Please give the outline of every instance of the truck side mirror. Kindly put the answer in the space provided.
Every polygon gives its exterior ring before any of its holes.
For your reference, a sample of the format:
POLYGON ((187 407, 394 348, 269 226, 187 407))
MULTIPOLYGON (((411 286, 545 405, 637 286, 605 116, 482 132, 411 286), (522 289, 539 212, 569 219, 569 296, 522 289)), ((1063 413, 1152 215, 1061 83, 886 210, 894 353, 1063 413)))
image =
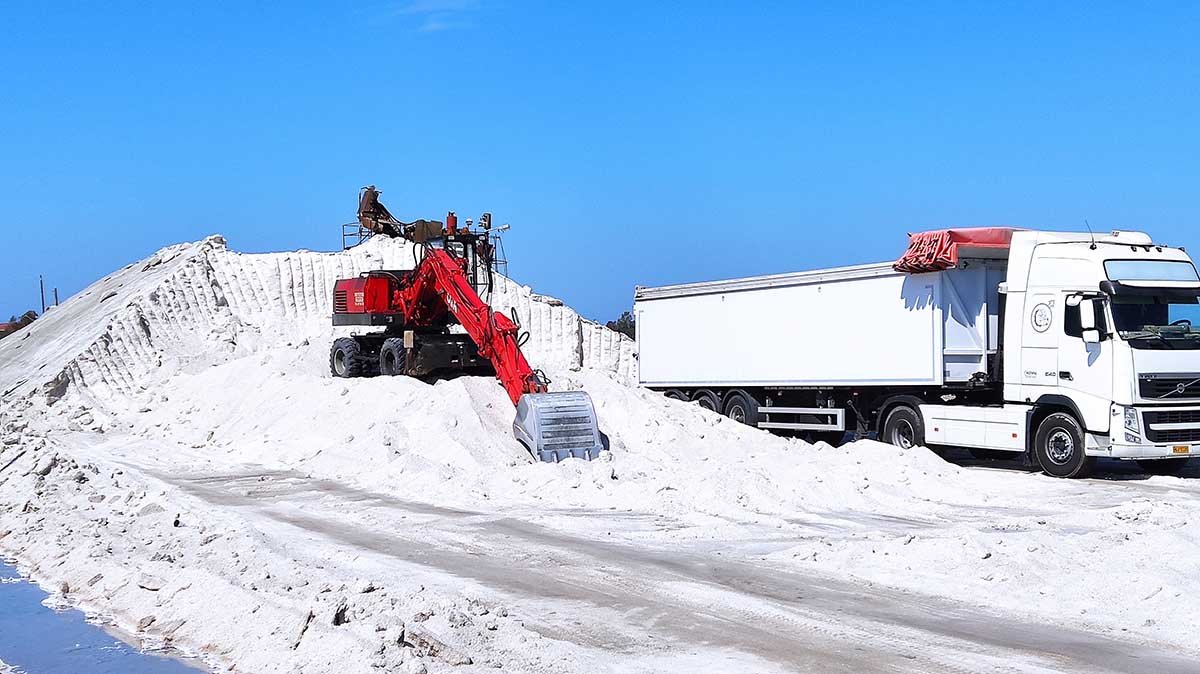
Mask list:
POLYGON ((1079 303, 1080 319, 1081 328, 1085 333, 1089 331, 1096 331, 1097 333, 1095 300, 1091 299, 1082 299, 1079 303))
POLYGON ((1082 338, 1085 344, 1097 344, 1101 343, 1101 332, 1097 329, 1093 328, 1091 329, 1086 329, 1082 331, 1082 338))

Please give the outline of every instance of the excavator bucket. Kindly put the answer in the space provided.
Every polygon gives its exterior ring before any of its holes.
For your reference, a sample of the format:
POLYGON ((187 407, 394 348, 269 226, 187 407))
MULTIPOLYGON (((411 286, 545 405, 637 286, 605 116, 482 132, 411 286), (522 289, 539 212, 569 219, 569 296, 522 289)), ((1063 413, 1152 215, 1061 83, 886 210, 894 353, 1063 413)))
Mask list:
POLYGON ((603 449, 602 441, 592 400, 586 392, 527 393, 519 399, 513 427, 515 437, 525 445, 535 457, 544 462, 557 462, 568 458, 595 459, 603 449))

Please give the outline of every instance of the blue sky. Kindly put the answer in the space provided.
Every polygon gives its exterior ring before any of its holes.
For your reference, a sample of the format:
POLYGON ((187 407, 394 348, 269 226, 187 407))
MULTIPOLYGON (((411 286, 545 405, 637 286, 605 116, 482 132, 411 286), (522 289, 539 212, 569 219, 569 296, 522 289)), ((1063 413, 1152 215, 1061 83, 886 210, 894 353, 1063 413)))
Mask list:
POLYGON ((390 209, 401 218, 439 217, 452 208, 463 218, 489 209, 514 228, 506 240, 512 276, 599 319, 612 318, 632 303, 632 287, 883 260, 900 254, 906 231, 944 226, 1009 225, 1070 229, 1144 228, 1162 242, 1200 247, 1200 114, 1200 6, 1194 3, 786 2, 701 3, 415 0, 407 2, 4 3, 0 10, 0 311, 4 316, 37 305, 37 273, 67 294, 163 245, 221 232, 235 250, 335 249, 362 184, 378 184, 390 209))

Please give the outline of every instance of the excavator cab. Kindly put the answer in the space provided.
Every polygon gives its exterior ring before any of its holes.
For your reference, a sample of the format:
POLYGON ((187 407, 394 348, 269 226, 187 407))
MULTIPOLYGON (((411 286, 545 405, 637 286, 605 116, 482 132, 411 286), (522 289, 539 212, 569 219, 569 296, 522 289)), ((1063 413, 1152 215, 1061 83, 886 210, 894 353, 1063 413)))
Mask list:
POLYGON ((427 243, 432 247, 444 250, 453 258, 466 261, 465 270, 469 284, 481 295, 490 295, 494 286, 492 261, 481 254, 481 249, 486 250, 487 235, 460 230, 452 234, 447 232, 441 236, 428 239, 427 243))

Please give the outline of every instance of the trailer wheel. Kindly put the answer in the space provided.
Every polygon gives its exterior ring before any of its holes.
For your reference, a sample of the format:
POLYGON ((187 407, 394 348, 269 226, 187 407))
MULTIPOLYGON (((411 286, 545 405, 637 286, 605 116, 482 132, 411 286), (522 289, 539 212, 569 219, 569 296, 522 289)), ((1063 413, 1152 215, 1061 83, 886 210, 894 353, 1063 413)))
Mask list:
POLYGON ((1173 475, 1184 469, 1188 463, 1188 459, 1184 458, 1173 458, 1171 459, 1145 460, 1138 460, 1136 463, 1145 473, 1153 475, 1173 475))
POLYGON ((380 373, 384 376, 393 376, 405 374, 405 369, 407 351, 401 338, 390 338, 385 340, 380 350, 379 363, 380 373))
POLYGON ((757 426, 759 413, 759 407, 756 401, 748 394, 742 391, 735 391, 728 395, 724 407, 724 415, 733 420, 751 426, 757 426))
POLYGON ((361 348, 357 341, 352 338, 339 338, 333 342, 330 355, 330 369, 334 377, 349 378, 364 376, 364 365, 361 352, 361 348))
POLYGON ((667 398, 684 402, 688 402, 689 400, 688 396, 682 391, 678 389, 671 389, 664 392, 664 394, 667 398))
POLYGON ((700 407, 720 414, 721 412, 719 399, 715 393, 709 390, 704 389, 694 392, 691 400, 698 403, 700 407))
POLYGON ((1080 478, 1090 476, 1097 459, 1084 454, 1085 438, 1083 430, 1079 423, 1072 415, 1062 412, 1056 412, 1047 416, 1039 425, 1034 441, 1034 452, 1041 469, 1050 476, 1068 478, 1080 478))
POLYGON ((906 449, 925 445, 925 431, 922 416, 918 411, 907 405, 898 405, 889 412, 883 425, 881 441, 906 449))

